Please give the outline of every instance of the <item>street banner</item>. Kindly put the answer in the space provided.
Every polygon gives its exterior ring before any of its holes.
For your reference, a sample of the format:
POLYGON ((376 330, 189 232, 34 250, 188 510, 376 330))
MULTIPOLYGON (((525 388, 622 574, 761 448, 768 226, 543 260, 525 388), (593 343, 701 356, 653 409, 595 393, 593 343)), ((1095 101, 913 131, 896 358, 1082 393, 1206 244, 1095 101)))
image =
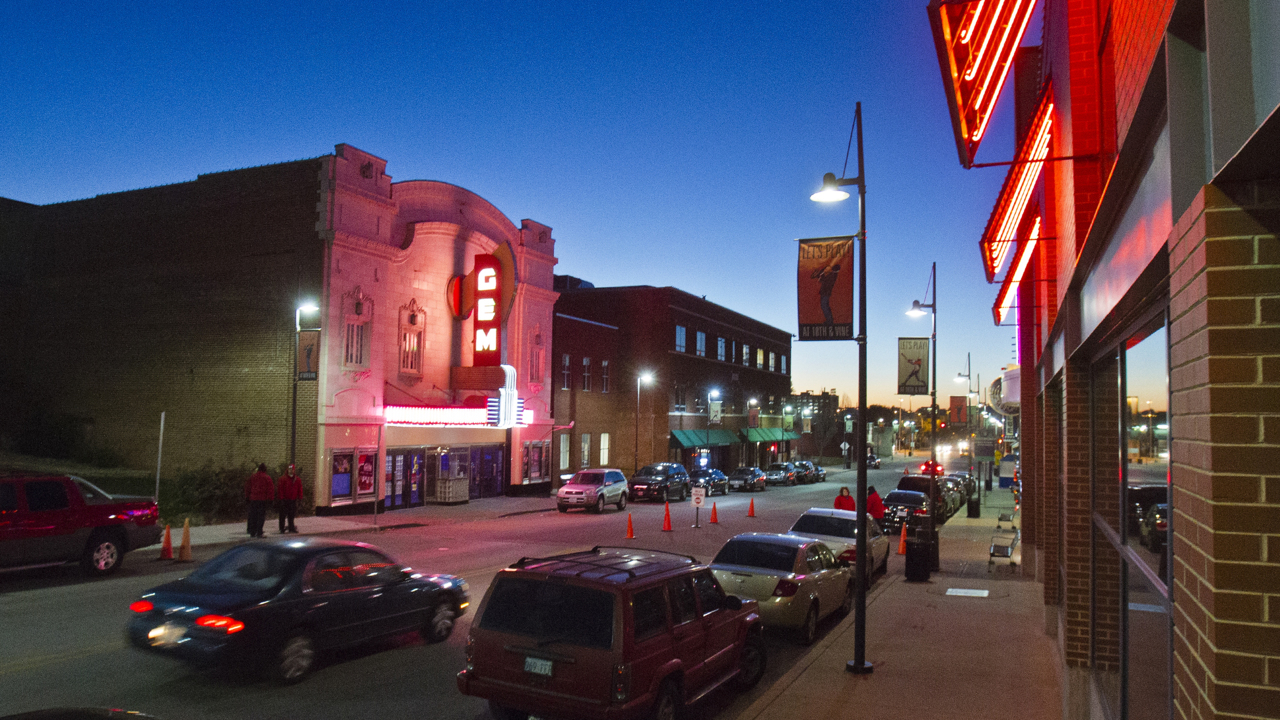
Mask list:
POLYGON ((757 407, 750 407, 748 410, 748 428, 759 428, 759 421, 760 409, 757 407))
POLYGON ((812 433, 812 417, 805 417, 803 420, 803 433, 812 433))
POLYGON ((304 330, 297 332, 296 367, 297 381, 312 381, 317 380, 317 372, 320 350, 319 351, 320 330, 304 330))
POLYGON ((949 421, 954 424, 967 424, 968 420, 967 415, 967 404, 968 396, 949 396, 949 421))
POLYGON ((722 401, 717 400, 710 403, 709 412, 709 424, 721 424, 722 420, 722 401))
POLYGON ((799 252, 797 290, 800 341, 853 340, 853 235, 799 240, 799 252))
POLYGON ((783 429, 786 431, 794 431, 794 422, 795 416, 791 414, 784 413, 783 418, 783 429))
POLYGON ((928 379, 929 375, 929 338, 911 337, 900 337, 898 341, 899 347, 898 374, 898 395, 929 395, 928 379))
POLYGON ((853 433, 853 421, 851 417, 847 417, 845 420, 845 433, 853 433))

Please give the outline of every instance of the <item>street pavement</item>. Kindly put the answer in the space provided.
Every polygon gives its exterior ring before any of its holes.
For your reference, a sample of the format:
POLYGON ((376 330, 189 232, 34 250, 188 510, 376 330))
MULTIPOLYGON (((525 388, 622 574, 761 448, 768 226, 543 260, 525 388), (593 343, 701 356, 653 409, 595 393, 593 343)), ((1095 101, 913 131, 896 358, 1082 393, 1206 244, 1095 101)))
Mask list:
MULTIPOLYGON (((1009 532, 996 529, 998 514, 1014 511, 1011 493, 997 489, 984 497, 980 518, 968 519, 963 510, 940 528, 940 570, 927 582, 906 582, 901 557, 893 554, 889 570, 868 595, 865 654, 874 671, 863 676, 845 672, 846 662, 854 657, 854 619, 852 615, 824 635, 790 670, 736 716, 735 720, 789 720, 800 711, 808 716, 833 719, 918 720, 922 718, 987 718, 1013 712, 1023 717, 1046 718, 1062 717, 1062 676, 1054 639, 1043 633, 1043 609, 1040 585, 1020 574, 1021 545, 1010 560, 988 561, 992 537, 1010 538, 1009 532)), ((441 526, 554 510, 554 504, 545 497, 479 499, 465 504, 397 510, 389 514, 297 518, 300 534, 341 534, 393 527, 441 526)), ((231 545, 248 539, 244 523, 191 527, 191 546, 231 545)), ((853 471, 829 470, 829 485, 854 485, 853 471)), ((268 537, 276 532, 275 518, 267 519, 268 537)), ((176 556, 182 529, 175 529, 173 540, 176 556)))

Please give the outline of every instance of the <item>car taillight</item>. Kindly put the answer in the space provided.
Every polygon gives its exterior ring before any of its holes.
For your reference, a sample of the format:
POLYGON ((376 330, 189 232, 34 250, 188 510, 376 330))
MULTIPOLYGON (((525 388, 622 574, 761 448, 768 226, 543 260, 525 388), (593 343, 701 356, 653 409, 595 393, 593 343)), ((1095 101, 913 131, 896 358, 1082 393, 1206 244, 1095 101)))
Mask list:
POLYGON ((852 564, 856 561, 857 555, 856 547, 851 547, 842 552, 838 559, 852 564))
POLYGON ((618 664, 614 666, 612 676, 612 688, 613 700, 616 702, 626 702, 629 696, 629 692, 631 679, 631 666, 628 662, 627 664, 618 664))
POLYGON ((198 618, 194 623, 198 626, 223 631, 227 634, 233 634, 241 631, 245 627, 243 623, 232 618, 218 615, 206 615, 198 618))
POLYGON ((130 604, 129 609, 136 613, 146 613, 150 612, 155 608, 152 602, 145 600, 139 600, 130 604))
POLYGON ((465 667, 468 672, 474 671, 474 637, 468 636, 465 649, 465 667))
POLYGON ((1155 525, 1157 530, 1163 531, 1167 529, 1167 521, 1163 520, 1158 520, 1155 525))
POLYGON ((914 512, 914 514, 919 515, 926 515, 927 513, 926 509, 922 508, 917 508, 914 512))
POLYGON ((779 581, 772 594, 775 597, 792 597, 797 593, 800 587, 797 583, 784 579, 779 581))

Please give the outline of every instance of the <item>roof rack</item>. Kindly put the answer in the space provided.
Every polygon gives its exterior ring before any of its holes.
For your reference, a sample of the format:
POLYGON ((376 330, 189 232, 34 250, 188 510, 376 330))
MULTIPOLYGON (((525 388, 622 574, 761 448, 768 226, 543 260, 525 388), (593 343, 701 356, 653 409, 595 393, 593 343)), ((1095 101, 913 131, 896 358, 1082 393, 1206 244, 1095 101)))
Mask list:
POLYGON ((618 567, 611 562, 593 561, 586 556, 598 556, 601 550, 615 550, 636 551, 674 557, 697 564, 697 559, 691 556, 659 550, 618 546, 596 546, 588 550, 547 557, 523 557, 508 567, 515 569, 526 569, 536 564, 556 562, 563 563, 574 563, 584 566, 571 574, 576 577, 580 577, 592 570, 608 571, 608 575, 625 574, 628 581, 638 576, 633 569, 618 567))

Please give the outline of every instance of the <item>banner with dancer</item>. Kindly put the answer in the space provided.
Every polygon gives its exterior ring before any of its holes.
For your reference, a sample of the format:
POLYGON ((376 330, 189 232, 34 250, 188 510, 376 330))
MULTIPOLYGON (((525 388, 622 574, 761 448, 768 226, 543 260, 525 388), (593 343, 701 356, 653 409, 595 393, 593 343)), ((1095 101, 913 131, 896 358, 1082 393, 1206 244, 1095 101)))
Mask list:
POLYGON ((853 340, 853 235, 799 240, 799 255, 797 280, 799 327, 799 341, 853 340))
POLYGON ((899 337, 898 342, 899 348, 898 371, 898 395, 929 395, 929 337, 899 337))

